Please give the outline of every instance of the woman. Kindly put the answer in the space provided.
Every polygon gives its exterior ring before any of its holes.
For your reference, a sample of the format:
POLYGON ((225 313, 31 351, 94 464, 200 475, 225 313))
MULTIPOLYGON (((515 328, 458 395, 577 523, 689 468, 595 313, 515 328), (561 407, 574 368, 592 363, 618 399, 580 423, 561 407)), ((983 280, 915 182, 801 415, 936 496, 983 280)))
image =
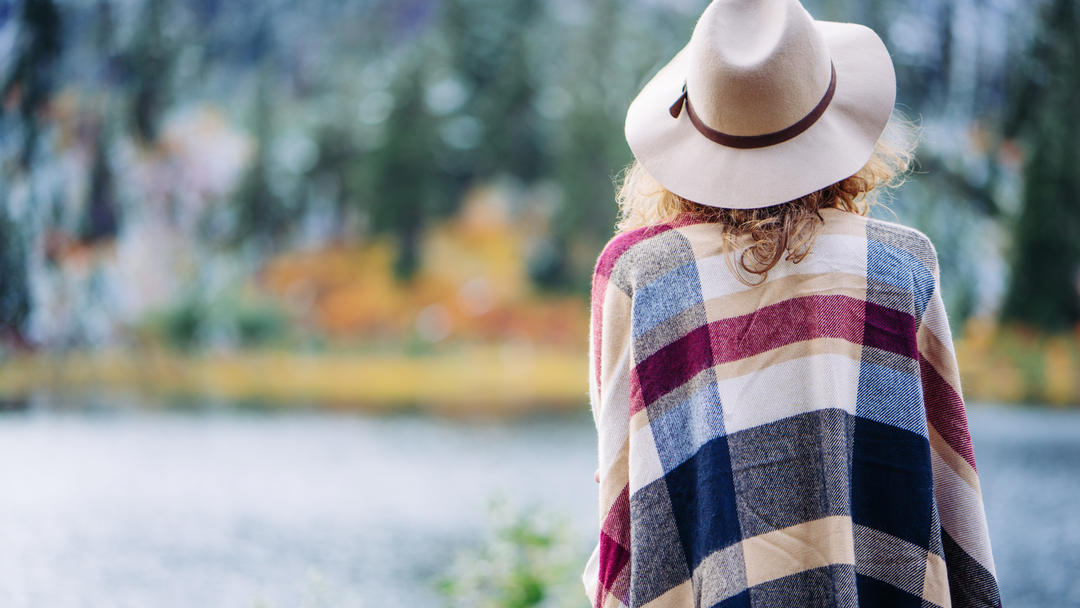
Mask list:
POLYGON ((915 230, 865 217, 869 194, 893 183, 907 169, 908 149, 883 137, 893 109, 896 79, 888 52, 875 33, 859 25, 816 22, 796 0, 716 0, 705 10, 687 47, 649 82, 629 109, 625 133, 636 158, 621 188, 622 224, 598 260, 593 287, 591 400, 599 433, 601 537, 583 578, 594 606, 919 607, 1000 606, 997 585, 951 339, 940 291, 935 249, 915 230))

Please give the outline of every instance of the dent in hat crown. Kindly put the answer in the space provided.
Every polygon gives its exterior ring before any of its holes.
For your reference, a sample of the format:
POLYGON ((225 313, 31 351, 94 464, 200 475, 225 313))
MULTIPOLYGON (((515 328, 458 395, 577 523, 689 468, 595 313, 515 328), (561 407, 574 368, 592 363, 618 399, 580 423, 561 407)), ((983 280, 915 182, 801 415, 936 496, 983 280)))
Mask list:
POLYGON ((795 124, 813 111, 829 88, 832 72, 829 50, 813 19, 797 0, 716 0, 709 5, 699 20, 688 47, 690 68, 686 77, 687 94, 701 120, 715 131, 737 136, 756 136, 778 132, 795 124))

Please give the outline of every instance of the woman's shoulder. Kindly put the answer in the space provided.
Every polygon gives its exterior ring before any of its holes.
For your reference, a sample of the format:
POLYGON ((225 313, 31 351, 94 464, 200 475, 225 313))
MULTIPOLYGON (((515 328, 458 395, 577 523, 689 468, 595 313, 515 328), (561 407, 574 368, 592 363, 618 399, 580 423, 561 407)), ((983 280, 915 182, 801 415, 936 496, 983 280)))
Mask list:
POLYGON ((931 240, 919 230, 897 223, 863 216, 839 210, 830 209, 821 211, 825 220, 824 233, 829 234, 855 236, 866 240, 868 258, 891 262, 916 261, 933 273, 937 273, 937 254, 931 240))
POLYGON ((622 263, 632 257, 640 262, 648 258, 658 256, 670 257, 672 231, 687 225, 692 222, 674 221, 645 226, 617 234, 606 244, 598 258, 595 271, 597 275, 610 277, 622 263))

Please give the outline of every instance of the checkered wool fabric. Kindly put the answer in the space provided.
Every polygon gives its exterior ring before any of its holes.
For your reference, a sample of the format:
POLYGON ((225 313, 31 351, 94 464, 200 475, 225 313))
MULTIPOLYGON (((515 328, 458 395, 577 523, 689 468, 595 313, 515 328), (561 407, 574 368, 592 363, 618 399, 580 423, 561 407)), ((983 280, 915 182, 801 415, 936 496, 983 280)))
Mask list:
POLYGON ((1000 601, 950 332, 939 290, 936 254, 926 237, 913 230, 835 210, 825 210, 825 222, 809 256, 797 265, 783 260, 760 286, 748 287, 734 278, 716 225, 684 220, 621 234, 611 241, 599 259, 593 283, 591 400, 599 433, 601 538, 584 577, 594 607, 796 608, 811 607, 997 607, 1000 601))

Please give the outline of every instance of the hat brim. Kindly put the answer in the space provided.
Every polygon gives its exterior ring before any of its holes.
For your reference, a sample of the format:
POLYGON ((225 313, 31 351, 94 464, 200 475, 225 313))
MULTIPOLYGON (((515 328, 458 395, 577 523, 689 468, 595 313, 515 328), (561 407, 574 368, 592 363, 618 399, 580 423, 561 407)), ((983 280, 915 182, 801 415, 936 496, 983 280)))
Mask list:
POLYGON ((625 131, 632 152, 650 175, 671 192, 697 203, 721 208, 746 209, 766 207, 794 200, 854 175, 867 163, 891 116, 895 100, 896 82, 892 60, 882 40, 871 30, 858 24, 815 22, 824 37, 837 73, 836 89, 833 100, 818 121, 794 139, 768 147, 752 149, 729 148, 708 140, 696 130, 685 111, 675 120, 668 109, 679 98, 686 80, 688 51, 684 49, 647 84, 628 109, 625 131))

